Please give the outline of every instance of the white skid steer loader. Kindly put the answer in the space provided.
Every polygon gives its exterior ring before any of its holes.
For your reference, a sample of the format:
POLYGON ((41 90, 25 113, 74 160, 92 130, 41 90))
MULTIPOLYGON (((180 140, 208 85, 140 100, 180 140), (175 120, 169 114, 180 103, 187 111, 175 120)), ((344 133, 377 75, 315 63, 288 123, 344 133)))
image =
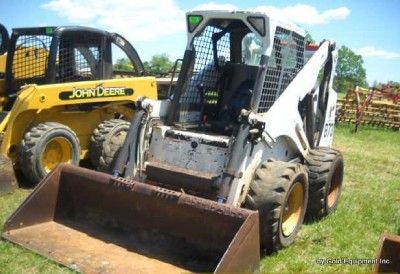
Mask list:
POLYGON ((137 105, 138 109, 115 163, 114 174, 110 175, 62 164, 38 185, 32 194, 6 222, 3 237, 50 257, 70 267, 85 272, 233 272, 250 271, 257 267, 261 250, 270 252, 292 244, 306 216, 320 218, 332 212, 337 206, 343 179, 343 161, 340 152, 331 148, 335 119, 336 93, 331 87, 337 56, 334 42, 324 40, 309 60, 305 61, 305 32, 292 24, 282 22, 262 13, 245 12, 195 11, 187 13, 188 41, 178 81, 171 98, 159 101, 142 98, 137 105))

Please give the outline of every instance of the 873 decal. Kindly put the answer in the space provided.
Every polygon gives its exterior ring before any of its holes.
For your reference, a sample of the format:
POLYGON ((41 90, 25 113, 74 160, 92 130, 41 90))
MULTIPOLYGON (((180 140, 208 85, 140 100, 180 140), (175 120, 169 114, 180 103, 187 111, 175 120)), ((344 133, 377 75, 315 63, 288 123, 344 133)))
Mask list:
POLYGON ((327 122, 329 123, 326 123, 324 127, 323 134, 324 138, 331 137, 333 136, 334 127, 335 123, 331 122, 327 122))

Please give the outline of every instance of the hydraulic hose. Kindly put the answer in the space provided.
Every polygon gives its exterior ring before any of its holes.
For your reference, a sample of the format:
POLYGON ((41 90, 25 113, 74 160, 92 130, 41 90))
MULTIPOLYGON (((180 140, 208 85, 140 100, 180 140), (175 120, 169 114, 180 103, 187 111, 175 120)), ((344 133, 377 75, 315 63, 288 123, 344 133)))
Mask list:
POLYGON ((129 130, 123 145, 119 153, 113 169, 113 175, 117 177, 123 177, 127 178, 129 177, 133 177, 136 167, 137 151, 140 132, 142 127, 142 123, 143 119, 148 113, 144 110, 140 110, 133 116, 129 130))

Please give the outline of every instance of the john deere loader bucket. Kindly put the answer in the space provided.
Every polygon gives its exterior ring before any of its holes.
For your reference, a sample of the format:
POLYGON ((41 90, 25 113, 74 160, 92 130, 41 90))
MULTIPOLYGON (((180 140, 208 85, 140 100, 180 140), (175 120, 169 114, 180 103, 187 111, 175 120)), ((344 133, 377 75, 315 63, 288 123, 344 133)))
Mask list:
POLYGON ((5 223, 3 237, 78 271, 89 273, 172 273, 195 272, 247 272, 255 269, 259 261, 259 229, 257 212, 225 206, 208 200, 130 180, 115 178, 109 175, 70 165, 60 165, 45 178, 5 223))

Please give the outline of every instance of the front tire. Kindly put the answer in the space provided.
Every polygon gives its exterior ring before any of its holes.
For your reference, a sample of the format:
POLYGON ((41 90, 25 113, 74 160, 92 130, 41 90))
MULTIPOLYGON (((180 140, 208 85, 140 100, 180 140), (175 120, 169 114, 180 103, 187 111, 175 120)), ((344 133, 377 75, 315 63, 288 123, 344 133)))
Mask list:
POLYGON ((80 157, 80 147, 79 140, 74 132, 68 127, 62 124, 54 122, 45 122, 37 125, 26 132, 21 142, 20 161, 20 168, 24 177, 32 183, 36 184, 41 180, 60 163, 69 163, 79 165, 80 157))
POLYGON ((319 148, 310 150, 310 153, 306 160, 309 171, 309 176, 310 190, 307 211, 307 219, 319 219, 330 214, 336 209, 341 193, 343 181, 344 167, 343 158, 340 152, 337 150, 329 148, 319 148))
POLYGON ((308 181, 306 169, 301 164, 276 161, 265 161, 255 173, 255 177, 250 187, 249 192, 246 198, 246 207, 259 211, 260 223, 260 242, 261 248, 269 253, 290 245, 295 239, 302 225, 306 209, 308 197, 308 181))

